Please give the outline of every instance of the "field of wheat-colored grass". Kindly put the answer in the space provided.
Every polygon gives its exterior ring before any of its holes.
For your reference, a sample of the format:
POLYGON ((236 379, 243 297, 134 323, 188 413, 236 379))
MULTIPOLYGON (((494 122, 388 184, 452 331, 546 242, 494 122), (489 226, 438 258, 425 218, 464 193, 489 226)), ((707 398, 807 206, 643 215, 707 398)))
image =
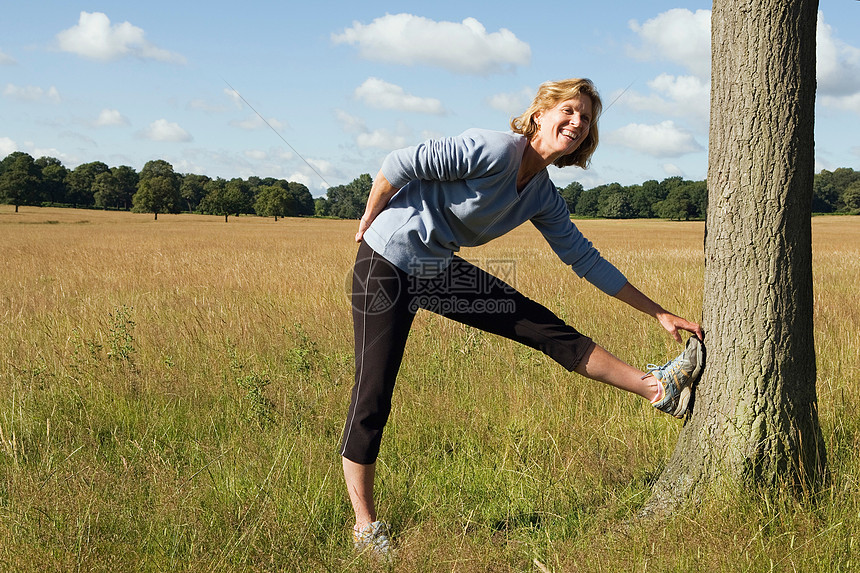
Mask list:
MULTIPOLYGON (((354 554, 347 537, 353 515, 342 482, 338 445, 353 378, 352 333, 348 284, 355 252, 353 221, 206 217, 195 215, 149 215, 96 211, 0 206, 0 571, 383 571, 388 567, 354 554)), ((422 312, 413 325, 377 470, 378 509, 397 534, 396 571, 537 571, 535 559, 550 571, 852 571, 860 567, 860 410, 860 296, 860 218, 824 217, 814 219, 815 324, 820 410, 832 475, 828 487, 815 501, 799 502, 788 495, 740 490, 722 492, 660 524, 631 521, 674 447, 680 422, 654 412, 644 401, 568 373, 540 353, 422 312)), ((527 225, 485 246, 461 253, 481 265, 515 260, 513 284, 628 362, 641 367, 673 357, 681 349, 652 320, 607 297, 566 269, 535 230, 527 225)), ((577 225, 639 288, 677 314, 700 320, 703 273, 703 222, 577 221, 577 225)))

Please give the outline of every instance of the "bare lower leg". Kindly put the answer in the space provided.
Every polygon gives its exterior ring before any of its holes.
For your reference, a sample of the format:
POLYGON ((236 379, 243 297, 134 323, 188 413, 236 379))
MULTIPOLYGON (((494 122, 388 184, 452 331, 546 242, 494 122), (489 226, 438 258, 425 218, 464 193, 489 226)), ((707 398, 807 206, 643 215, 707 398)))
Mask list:
POLYGON ((359 464, 342 457, 344 476, 350 499, 355 513, 356 528, 360 529, 377 520, 373 496, 373 487, 375 475, 375 464, 359 464))
POLYGON ((592 348, 583 358, 574 371, 589 378, 605 383, 617 388, 639 395, 650 402, 659 397, 662 391, 656 379, 622 361, 601 347, 595 344, 592 348))

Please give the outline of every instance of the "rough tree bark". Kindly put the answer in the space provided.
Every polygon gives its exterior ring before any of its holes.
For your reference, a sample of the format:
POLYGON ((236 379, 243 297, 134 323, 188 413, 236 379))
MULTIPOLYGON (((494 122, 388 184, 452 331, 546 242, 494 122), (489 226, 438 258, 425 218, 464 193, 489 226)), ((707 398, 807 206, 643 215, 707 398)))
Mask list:
POLYGON ((826 476, 825 448, 818 420, 813 325, 811 218, 814 166, 815 41, 818 0, 714 0, 712 16, 712 72, 703 318, 708 363, 696 390, 694 406, 671 457, 642 513, 646 515, 663 514, 726 480, 734 484, 815 488, 826 476))

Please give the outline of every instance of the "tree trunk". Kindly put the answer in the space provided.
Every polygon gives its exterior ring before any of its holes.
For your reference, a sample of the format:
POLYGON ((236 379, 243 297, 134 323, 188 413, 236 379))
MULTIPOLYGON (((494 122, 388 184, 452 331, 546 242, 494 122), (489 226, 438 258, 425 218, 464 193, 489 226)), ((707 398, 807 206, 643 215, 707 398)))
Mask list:
POLYGON ((707 357, 706 367, 696 390, 694 408, 679 436, 678 444, 642 514, 664 514, 687 500, 699 498, 706 487, 724 483, 771 486, 785 485, 808 492, 826 478, 826 456, 817 414, 816 373, 813 333, 811 218, 814 166, 815 41, 818 0, 715 0, 712 15, 712 77, 703 316, 707 357))

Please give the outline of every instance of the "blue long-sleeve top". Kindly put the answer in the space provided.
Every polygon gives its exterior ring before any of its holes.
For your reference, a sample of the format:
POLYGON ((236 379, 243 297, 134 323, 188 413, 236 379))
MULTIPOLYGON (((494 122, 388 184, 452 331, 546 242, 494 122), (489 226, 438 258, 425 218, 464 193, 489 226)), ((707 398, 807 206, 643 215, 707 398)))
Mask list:
POLYGON ((461 248, 481 245, 510 231, 527 221, 531 221, 561 260, 572 268, 575 273, 611 296, 616 294, 627 281, 623 274, 603 257, 571 220, 568 208, 545 169, 535 175, 521 191, 517 192, 516 179, 527 141, 523 135, 478 129, 471 129, 456 137, 428 141, 390 153, 383 162, 381 172, 398 191, 375 219, 363 238, 371 248, 400 269, 412 275, 428 278, 446 268, 454 254, 461 248))

